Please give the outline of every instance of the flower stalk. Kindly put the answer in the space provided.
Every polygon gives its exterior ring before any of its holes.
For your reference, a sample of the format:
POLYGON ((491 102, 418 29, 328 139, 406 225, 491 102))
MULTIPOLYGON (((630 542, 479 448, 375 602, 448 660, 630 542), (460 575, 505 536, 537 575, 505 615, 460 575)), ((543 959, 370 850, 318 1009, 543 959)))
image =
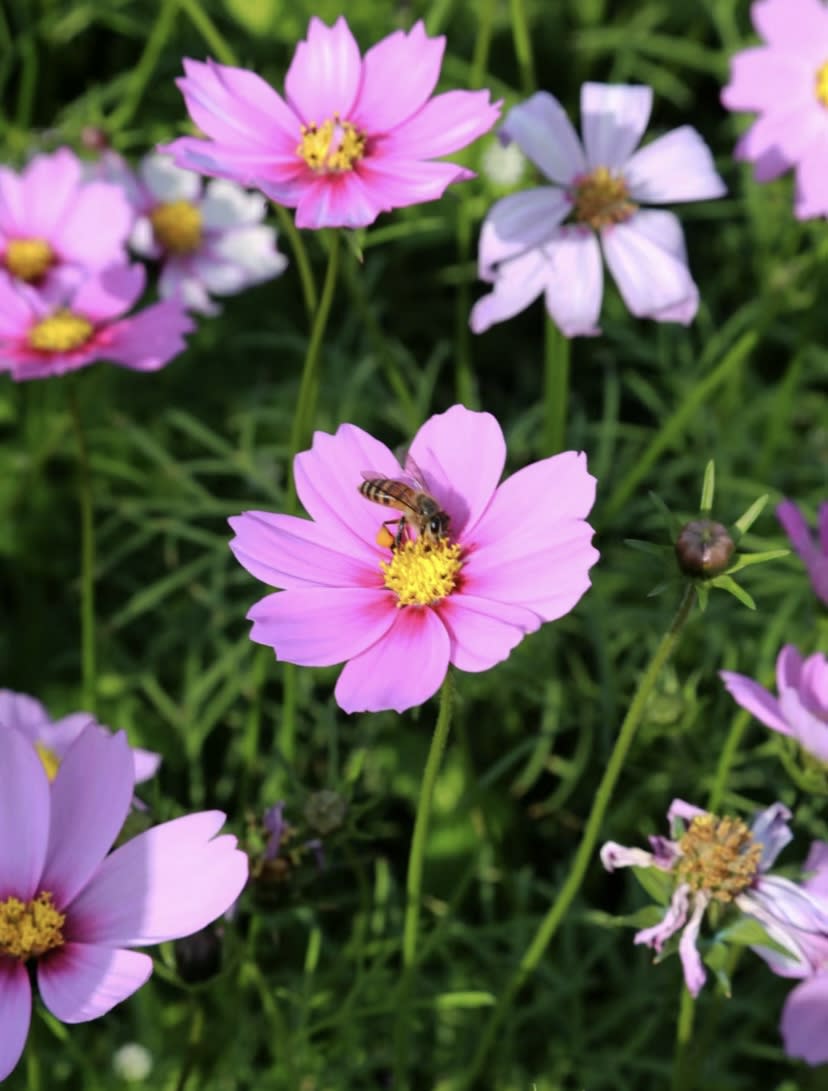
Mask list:
POLYGON ((76 387, 70 386, 69 403, 78 449, 79 491, 81 530, 81 650, 83 708, 94 716, 96 709, 96 625, 94 577, 96 548, 95 543, 93 502, 88 451, 76 387))

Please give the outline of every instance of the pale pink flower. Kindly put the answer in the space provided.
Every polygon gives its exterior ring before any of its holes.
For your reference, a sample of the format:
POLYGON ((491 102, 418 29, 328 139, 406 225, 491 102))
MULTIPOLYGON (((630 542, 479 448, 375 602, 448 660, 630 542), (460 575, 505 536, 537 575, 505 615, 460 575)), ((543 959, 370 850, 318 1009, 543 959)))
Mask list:
POLYGON ((804 660, 794 645, 785 645, 779 654, 776 665, 776 673, 778 696, 774 696, 757 682, 747 676, 728 671, 719 672, 729 692, 736 702, 771 729, 794 739, 806 751, 822 762, 828 763, 828 661, 823 653, 815 653, 804 660))
POLYGON ((796 174, 795 213, 799 219, 828 215, 828 9, 822 0, 756 0, 751 7, 752 22, 765 44, 746 49, 731 58, 731 82, 722 90, 721 101, 729 110, 756 112, 760 116, 737 143, 735 158, 753 162, 755 178, 761 182, 772 180, 794 167, 796 174))
POLYGON ((247 880, 248 862, 231 835, 216 836, 226 817, 218 810, 189 815, 150 829, 107 854, 121 829, 129 809, 134 785, 134 761, 123 734, 109 735, 92 726, 83 731, 68 750, 52 784, 29 740, 15 729, 0 732, 0 1081, 15 1068, 24 1047, 31 1019, 32 994, 28 966, 34 963, 41 998, 54 1017, 68 1024, 99 1018, 142 986, 152 973, 152 958, 129 948, 156 944, 194 933, 224 913, 238 897, 247 880))
POLYGON ((465 168, 435 159, 464 147, 494 125, 501 106, 490 102, 488 91, 451 91, 432 98, 440 71, 446 39, 428 37, 421 21, 408 32, 396 31, 371 48, 363 58, 344 17, 340 16, 332 28, 312 16, 306 40, 299 43, 285 79, 285 99, 252 71, 185 59, 185 78, 178 81, 192 119, 209 138, 181 137, 161 150, 170 152, 179 166, 257 187, 276 203, 296 209, 296 226, 308 228, 368 226, 384 211, 440 198, 448 185, 474 176, 465 168))
POLYGON ((828 502, 822 503, 819 508, 818 517, 818 535, 813 537, 805 519, 796 503, 786 499, 777 506, 776 514, 794 549, 805 564, 815 594, 828 606, 828 502))
POLYGON ((474 305, 469 323, 476 334, 521 312, 543 292, 548 313, 565 336, 597 335, 603 292, 603 256, 628 309, 637 317, 688 324, 696 314, 699 293, 688 269, 683 233, 679 220, 671 212, 641 207, 715 198, 725 194, 725 186, 715 170, 710 151, 696 130, 687 125, 668 132, 636 151, 650 116, 653 90, 647 86, 586 83, 581 88, 582 143, 557 98, 541 91, 511 110, 501 131, 502 138, 515 142, 550 183, 506 196, 492 206, 483 224, 479 242, 479 276, 495 288, 474 305))
POLYGON ((259 601, 247 615, 253 620, 252 640, 274 647, 278 659, 306 666, 345 665, 336 684, 335 698, 345 711, 405 710, 426 701, 441 685, 450 662, 463 671, 481 672, 504 660, 525 635, 570 611, 590 585, 589 570, 598 558, 586 518, 594 501, 595 479, 587 473, 585 454, 569 451, 530 465, 498 485, 506 457, 505 440, 495 417, 456 406, 424 423, 411 443, 410 454, 430 494, 450 519, 448 534, 433 544, 413 534, 396 548, 378 543, 383 522, 399 514, 367 499, 359 490, 365 475, 406 481, 406 473, 388 447, 354 425, 343 424, 334 435, 316 432, 311 449, 298 454, 293 464, 297 495, 312 519, 254 511, 229 520, 237 535, 230 544, 239 562, 254 576, 282 590, 259 601))
POLYGON ((153 371, 162 367, 186 347, 182 336, 195 328, 179 301, 161 301, 133 315, 126 314, 140 298, 145 282, 145 269, 139 265, 121 265, 90 273, 75 287, 62 285, 40 292, 24 284, 17 284, 0 272, 0 372, 7 370, 16 381, 66 374, 98 360, 105 360, 134 370, 153 371))
POLYGON ((16 280, 41 288, 60 282, 76 282, 87 271, 126 261, 125 246, 134 218, 131 207, 118 187, 101 180, 85 180, 83 163, 67 147, 53 153, 37 155, 19 174, 7 167, 0 167, 0 267, 16 280))

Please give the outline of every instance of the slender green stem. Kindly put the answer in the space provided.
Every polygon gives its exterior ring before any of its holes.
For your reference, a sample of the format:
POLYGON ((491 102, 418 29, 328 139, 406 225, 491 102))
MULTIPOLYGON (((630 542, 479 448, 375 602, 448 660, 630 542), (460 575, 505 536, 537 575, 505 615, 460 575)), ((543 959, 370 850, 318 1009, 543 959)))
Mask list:
POLYGON ((523 0, 511 0, 511 17, 514 46, 520 74, 521 89, 524 95, 529 95, 536 89, 535 77, 528 20, 523 0))
POLYGON ((688 583, 676 614, 657 647, 643 675, 624 719, 595 795, 582 835, 567 876, 556 898, 545 915, 510 981, 500 997, 480 1040, 476 1054, 461 1086, 470 1087, 481 1071, 501 1025, 517 993, 537 966, 581 886, 588 867, 593 858, 598 837, 616 785, 648 700, 660 673, 676 646, 684 626, 690 615, 695 596, 695 587, 688 583))
POLYGON ((204 1028, 204 1011, 198 996, 193 996, 192 1001, 192 1011, 190 1029, 186 1050, 181 1069, 175 1085, 175 1091, 183 1091, 195 1068, 204 1028))
POLYGON ((550 318, 547 318, 545 329, 544 403, 543 435, 542 454, 546 456, 554 455, 564 449, 566 432, 570 361, 570 342, 550 318))
POLYGON ((750 714, 741 709, 734 717, 726 742, 720 753, 713 783, 708 799, 706 809, 710 812, 716 812, 721 805, 728 777, 734 762, 745 731, 750 721, 750 714))
POLYGON ((81 524, 81 648, 83 705, 84 711, 94 714, 96 710, 96 630, 95 607, 95 544, 93 502, 88 452, 79 403, 75 386, 69 386, 69 404, 77 440, 79 476, 79 493, 81 524))
POLYGON ((682 988, 677 1026, 675 1059, 672 1077, 672 1091, 689 1091, 693 1084, 693 1076, 690 1051, 692 1041, 695 1011, 695 1000, 683 983, 682 988))
POLYGON ((164 0, 154 25, 147 38, 143 52, 137 64, 133 67, 128 85, 119 105, 112 115, 109 122, 113 131, 122 131, 131 120, 136 111, 157 67, 165 45, 170 37, 179 6, 179 0, 164 0))

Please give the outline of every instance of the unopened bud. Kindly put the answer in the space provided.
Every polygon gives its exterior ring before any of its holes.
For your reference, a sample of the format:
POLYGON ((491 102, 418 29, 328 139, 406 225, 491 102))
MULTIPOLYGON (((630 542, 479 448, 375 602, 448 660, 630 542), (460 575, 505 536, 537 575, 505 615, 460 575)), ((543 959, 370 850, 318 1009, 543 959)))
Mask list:
POLYGON ((222 941, 220 933, 211 925, 198 932, 174 941, 174 952, 176 967, 182 980, 192 984, 206 981, 213 977, 220 971, 222 963, 222 941))
POLYGON ((734 549, 734 543, 727 528, 720 523, 707 519, 697 519, 684 525, 675 543, 675 551, 678 563, 683 572, 692 576, 715 576, 721 574, 727 568, 734 549))
POLYGON ((341 826, 344 819, 347 807, 345 799, 335 791, 328 789, 324 789, 310 795, 304 807, 304 816, 309 825, 322 835, 327 835, 341 826))

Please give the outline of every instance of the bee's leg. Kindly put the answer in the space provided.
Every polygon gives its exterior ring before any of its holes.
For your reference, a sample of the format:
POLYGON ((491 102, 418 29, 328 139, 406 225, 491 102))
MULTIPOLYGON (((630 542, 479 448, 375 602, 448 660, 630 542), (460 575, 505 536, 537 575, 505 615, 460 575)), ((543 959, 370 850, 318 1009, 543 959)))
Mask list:
POLYGON ((395 549, 398 543, 399 535, 398 525, 399 519, 392 519, 383 522, 378 531, 376 537, 376 543, 382 548, 395 549), (396 528, 394 534, 388 527, 396 528))
POLYGON ((403 541, 407 524, 404 515, 398 521, 398 526, 396 535, 394 548, 398 550, 403 541))

